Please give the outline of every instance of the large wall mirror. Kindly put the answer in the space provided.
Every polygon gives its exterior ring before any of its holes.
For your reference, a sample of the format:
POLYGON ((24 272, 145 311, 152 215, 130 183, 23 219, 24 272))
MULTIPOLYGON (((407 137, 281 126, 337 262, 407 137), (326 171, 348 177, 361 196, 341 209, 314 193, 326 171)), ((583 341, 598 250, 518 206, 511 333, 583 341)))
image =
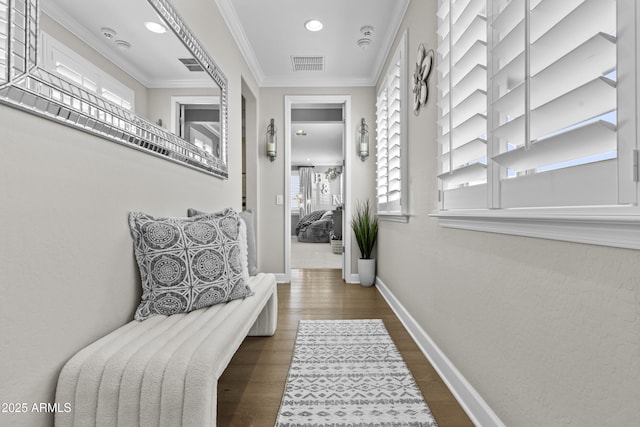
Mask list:
POLYGON ((228 178, 228 145, 227 79, 189 30, 168 0, 0 0, 0 102, 208 173, 223 178, 228 178))

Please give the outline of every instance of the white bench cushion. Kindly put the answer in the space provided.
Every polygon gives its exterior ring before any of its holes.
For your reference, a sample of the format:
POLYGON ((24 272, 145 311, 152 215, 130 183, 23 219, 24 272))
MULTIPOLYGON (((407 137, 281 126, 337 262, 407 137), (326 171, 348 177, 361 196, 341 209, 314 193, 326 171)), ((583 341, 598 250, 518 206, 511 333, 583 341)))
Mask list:
POLYGON ((246 335, 272 335, 275 331, 277 315, 277 294, 275 276, 261 273, 251 279, 249 284, 255 295, 183 314, 168 316, 154 316, 142 322, 132 321, 78 352, 64 367, 59 377, 56 394, 56 402, 72 404, 71 413, 56 413, 56 427, 117 426, 199 426, 215 426, 216 412, 217 381, 246 335))

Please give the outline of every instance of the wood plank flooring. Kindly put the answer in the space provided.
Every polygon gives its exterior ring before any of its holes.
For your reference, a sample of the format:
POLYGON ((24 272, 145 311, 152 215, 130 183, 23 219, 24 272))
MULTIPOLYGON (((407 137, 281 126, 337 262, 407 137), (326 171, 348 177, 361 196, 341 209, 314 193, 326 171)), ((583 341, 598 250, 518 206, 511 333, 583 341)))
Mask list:
POLYGON ((277 333, 272 337, 247 337, 231 361, 218 383, 218 405, 217 426, 222 427, 273 427, 277 415, 292 354, 298 321, 304 319, 356 319, 379 318, 383 320, 386 327, 412 373, 440 427, 461 427, 474 426, 471 422, 375 287, 368 288, 343 282, 340 270, 320 269, 316 270, 293 270, 291 284, 278 284, 279 313, 277 333))

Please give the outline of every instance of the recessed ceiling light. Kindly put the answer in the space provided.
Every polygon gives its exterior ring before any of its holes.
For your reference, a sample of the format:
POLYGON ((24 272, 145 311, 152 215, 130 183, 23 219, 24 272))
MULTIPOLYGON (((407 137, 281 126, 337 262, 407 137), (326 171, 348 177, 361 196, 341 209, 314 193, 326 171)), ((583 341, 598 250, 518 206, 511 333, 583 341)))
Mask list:
POLYGON ((155 33, 162 34, 166 32, 167 30, 165 26, 159 23, 155 22, 148 21, 146 22, 145 23, 145 27, 150 31, 155 33))
POLYGON ((311 19, 313 20, 309 20, 304 24, 306 29, 310 31, 315 32, 319 31, 323 28, 323 24, 319 20, 311 19))

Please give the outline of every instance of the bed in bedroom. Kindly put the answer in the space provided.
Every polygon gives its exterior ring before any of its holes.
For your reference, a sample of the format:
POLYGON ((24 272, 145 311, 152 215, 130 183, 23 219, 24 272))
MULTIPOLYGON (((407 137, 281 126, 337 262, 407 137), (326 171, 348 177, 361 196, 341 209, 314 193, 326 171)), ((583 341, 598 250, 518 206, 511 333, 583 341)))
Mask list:
POLYGON ((295 232, 299 242, 310 243, 330 243, 334 226, 333 225, 333 210, 317 210, 301 218, 296 227, 295 232))

